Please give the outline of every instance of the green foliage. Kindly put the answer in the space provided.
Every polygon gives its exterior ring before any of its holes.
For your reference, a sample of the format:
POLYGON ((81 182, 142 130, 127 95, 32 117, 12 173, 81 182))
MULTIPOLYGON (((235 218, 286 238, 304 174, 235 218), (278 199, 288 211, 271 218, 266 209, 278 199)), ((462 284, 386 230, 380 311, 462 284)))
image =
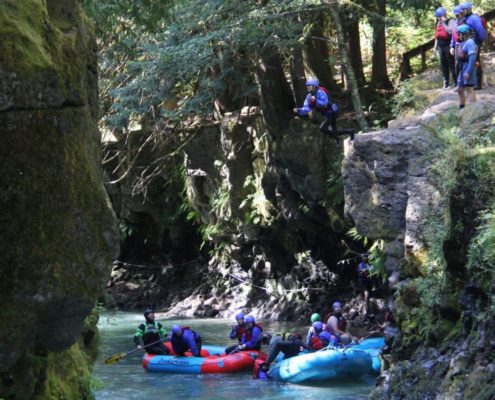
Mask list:
POLYGON ((491 306, 494 307, 492 311, 495 311, 495 294, 493 292, 493 288, 495 284, 495 208, 492 207, 490 211, 485 213, 482 217, 482 225, 479 227, 477 236, 473 240, 470 246, 468 267, 476 283, 482 288, 484 292, 491 294, 491 306))
POLYGON ((370 272, 370 276, 380 279, 384 283, 388 280, 388 275, 385 269, 385 254, 383 249, 384 245, 384 240, 375 240, 371 246, 368 250, 370 264, 371 264, 370 272))
POLYGON ((366 246, 368 245, 368 238, 362 235, 358 232, 357 227, 352 227, 347 231, 347 235, 352 239, 356 241, 362 241, 365 247, 366 246))
POLYGON ((252 175, 248 175, 245 180, 243 187, 249 189, 253 192, 248 194, 239 206, 240 209, 247 208, 247 210, 244 215, 244 223, 251 223, 256 225, 267 226, 271 225, 274 219, 271 213, 272 205, 266 198, 263 191, 260 178, 252 175))
POLYGON ((411 110, 417 111, 423 109, 428 103, 428 98, 423 94, 415 89, 412 81, 404 81, 399 84, 397 94, 393 97, 392 114, 397 116, 411 110))

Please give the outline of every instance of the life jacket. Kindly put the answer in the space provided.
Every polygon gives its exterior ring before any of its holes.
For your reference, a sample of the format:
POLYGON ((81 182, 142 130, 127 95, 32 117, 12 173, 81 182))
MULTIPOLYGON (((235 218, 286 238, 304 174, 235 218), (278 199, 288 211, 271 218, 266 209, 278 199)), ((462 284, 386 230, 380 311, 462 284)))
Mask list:
POLYGON ((319 350, 323 348, 323 343, 318 336, 314 335, 311 339, 311 346, 313 350, 319 350))
MULTIPOLYGON (((338 321, 337 326, 338 329, 342 331, 344 331, 346 330, 347 322, 345 318, 341 316, 339 317, 332 313, 332 314, 329 315, 329 319, 332 316, 336 317, 338 321)), ((336 336, 336 332, 334 332, 330 325, 331 324, 327 324, 327 329, 331 334, 336 336)))
POLYGON ((317 87, 317 91, 319 90, 324 92, 327 96, 328 100, 327 106, 325 107, 321 107, 317 106, 316 101, 314 102, 310 102, 310 105, 315 107, 317 111, 324 113, 325 112, 329 110, 330 110, 334 113, 336 113, 340 110, 338 110, 338 106, 334 103, 332 103, 330 99, 331 99, 329 90, 322 86, 317 87))
POLYGON ((486 31, 488 27, 487 22, 484 16, 480 16, 481 21, 483 26, 486 31))
MULTIPOLYGON (((245 339, 247 343, 248 342, 252 339, 252 330, 246 329, 245 335, 245 339)), ((256 323, 255 323, 253 327, 254 330, 254 327, 258 327, 262 333, 263 330, 262 326, 256 323)), ((261 341, 261 336, 260 339, 261 341)))
POLYGON ((246 336, 246 334, 247 330, 245 325, 237 325, 236 328, 236 337, 239 342, 241 342, 246 336))
POLYGON ((291 340, 291 339, 294 334, 295 333, 289 332, 278 332, 280 333, 275 333, 275 335, 280 336, 282 340, 291 340))
MULTIPOLYGON (((443 23, 437 23, 435 29, 435 39, 445 40, 446 41, 451 39, 451 35, 449 34, 445 28, 443 23)), ((446 21, 446 23, 447 25, 449 21, 446 21)))
POLYGON ((267 380, 268 379, 268 375, 266 371, 264 371, 262 367, 265 365, 265 360, 260 359, 256 359, 254 363, 253 372, 253 379, 267 380))
POLYGON ((162 327, 160 323, 155 321, 151 324, 147 323, 143 324, 144 325, 144 329, 141 328, 143 332, 142 336, 143 344, 146 345, 153 342, 159 341, 161 338, 160 334, 160 330, 162 327))

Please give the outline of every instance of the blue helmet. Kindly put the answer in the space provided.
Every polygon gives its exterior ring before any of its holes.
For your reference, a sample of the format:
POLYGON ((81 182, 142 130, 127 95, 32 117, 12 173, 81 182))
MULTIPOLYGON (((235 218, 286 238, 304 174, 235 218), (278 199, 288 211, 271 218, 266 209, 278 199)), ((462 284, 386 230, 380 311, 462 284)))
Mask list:
POLYGON ((453 10, 453 14, 456 15, 458 15, 462 13, 462 11, 463 11, 461 6, 456 6, 453 10))
POLYGON ((317 87, 319 86, 319 82, 318 79, 314 78, 308 78, 306 82, 306 86, 313 86, 317 87))
POLYGON ((312 326, 315 330, 319 332, 320 331, 323 329, 323 323, 321 321, 317 321, 313 323, 312 326))
POLYGON ((435 17, 445 17, 446 15, 446 9, 444 7, 440 7, 436 9, 435 13, 435 17))
POLYGON ((172 329, 172 333, 175 334, 177 334, 182 331, 182 327, 179 325, 173 325, 172 329))
POLYGON ((244 314, 241 312, 239 313, 235 316, 235 318, 237 321, 242 320, 244 320, 244 314))
POLYGON ((335 310, 337 308, 342 308, 342 303, 338 301, 337 301, 335 302, 334 302, 332 306, 333 310, 335 310))
POLYGON ((253 316, 249 315, 245 317, 245 323, 255 323, 255 318, 253 316))
POLYGON ((469 25, 466 24, 462 24, 464 25, 461 25, 457 28, 457 32, 461 34, 466 34, 470 33, 471 29, 469 25))
POLYGON ((469 9, 470 10, 471 10, 473 6, 472 7, 472 3, 468 2, 466 2, 460 5, 462 11, 469 9))

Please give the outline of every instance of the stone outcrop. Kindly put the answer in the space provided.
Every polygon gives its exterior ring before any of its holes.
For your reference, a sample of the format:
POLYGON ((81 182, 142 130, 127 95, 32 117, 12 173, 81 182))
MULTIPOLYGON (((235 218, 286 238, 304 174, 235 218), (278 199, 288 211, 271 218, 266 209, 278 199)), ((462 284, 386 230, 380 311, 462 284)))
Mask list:
MULTIPOLYGON (((341 147, 335 145, 335 140, 321 134, 317 125, 307 121, 291 120, 288 129, 276 138, 268 134, 259 110, 252 107, 237 113, 227 114, 220 123, 195 127, 184 149, 187 193, 187 202, 196 215, 196 223, 202 224, 203 240, 210 254, 191 263, 183 262, 136 266, 121 263, 115 266, 109 286, 110 300, 122 306, 154 306, 168 309, 166 316, 230 316, 238 309, 246 307, 255 310, 256 315, 268 318, 304 318, 314 308, 327 309, 337 286, 348 286, 353 268, 341 269, 335 265, 345 250, 339 239, 345 239, 346 226, 343 220, 343 195, 340 175, 341 147)), ((184 242, 190 241, 190 237, 183 236, 184 242)))
MULTIPOLYGON (((371 394, 374 399, 420 398, 425 399, 490 399, 494 394, 492 387, 494 364, 488 349, 493 349, 494 331, 479 316, 490 319, 490 293, 483 290, 467 265, 469 243, 476 233, 480 212, 492 206, 492 178, 485 174, 485 184, 476 177, 476 167, 469 163, 476 155, 475 144, 489 142, 495 114, 494 91, 489 88, 478 93, 478 101, 459 111, 457 105, 457 94, 449 91, 430 91, 431 104, 418 115, 389 122, 389 129, 359 135, 346 149, 343 165, 346 216, 354 223, 360 233, 371 239, 384 241, 385 265, 391 285, 395 290, 393 311, 401 331, 391 347, 391 368, 382 374, 378 388, 371 394)), ((490 164, 487 159, 478 161, 482 172, 485 165, 493 165, 493 157, 490 164)), ((492 157, 489 151, 485 157, 492 157)))
POLYGON ((93 31, 76 0, 5 0, 0 3, 0 121, 2 135, 0 151, 0 222, 2 227, 0 242, 1 260, 0 309, 0 398, 28 399, 36 392, 43 393, 48 365, 62 361, 50 356, 54 352, 68 350, 82 333, 84 321, 95 305, 108 275, 108 266, 117 246, 113 217, 103 185, 100 167, 100 136, 96 125, 97 107, 96 43, 93 31))

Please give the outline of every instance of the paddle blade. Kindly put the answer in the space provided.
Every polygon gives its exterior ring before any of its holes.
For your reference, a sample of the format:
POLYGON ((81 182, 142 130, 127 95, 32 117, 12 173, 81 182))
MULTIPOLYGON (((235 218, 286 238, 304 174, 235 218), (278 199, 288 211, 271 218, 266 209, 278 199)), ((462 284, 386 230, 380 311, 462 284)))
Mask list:
POLYGON ((107 364, 111 364, 115 363, 119 361, 124 357, 126 356, 126 353, 118 353, 104 360, 104 363, 107 364))

